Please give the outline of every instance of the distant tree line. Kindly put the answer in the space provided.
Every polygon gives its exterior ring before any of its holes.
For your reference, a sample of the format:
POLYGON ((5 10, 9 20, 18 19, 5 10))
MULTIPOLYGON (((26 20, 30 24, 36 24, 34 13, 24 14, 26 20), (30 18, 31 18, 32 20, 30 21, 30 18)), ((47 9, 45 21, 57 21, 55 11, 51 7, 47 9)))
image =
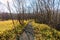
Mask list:
POLYGON ((25 11, 24 6, 26 1, 22 0, 19 0, 15 1, 17 0, 12 0, 14 8, 15 8, 16 14, 12 14, 11 11, 10 5, 8 1, 7 2, 7 9, 8 9, 10 13, 9 14, 11 15, 6 14, 2 14, 2 19, 8 19, 9 18, 10 19, 11 17, 12 21, 15 19, 17 19, 21 25, 22 24, 23 24, 25 19, 27 20, 30 19, 35 19, 36 22, 50 25, 54 27, 55 29, 55 26, 60 25, 60 14, 59 10, 60 12, 59 6, 60 8, 60 0, 55 1, 57 0, 36 0, 35 6, 34 8, 32 4, 31 4, 33 12, 31 14, 30 9, 31 8, 26 8, 28 9, 28 13, 26 13, 26 9, 25 11), (23 1, 24 1, 24 2, 23 3, 23 1), (4 15, 4 16, 3 17, 3 15, 4 15), (7 16, 8 16, 8 17, 7 18, 7 16), (21 21, 22 19, 22 22, 21 21))

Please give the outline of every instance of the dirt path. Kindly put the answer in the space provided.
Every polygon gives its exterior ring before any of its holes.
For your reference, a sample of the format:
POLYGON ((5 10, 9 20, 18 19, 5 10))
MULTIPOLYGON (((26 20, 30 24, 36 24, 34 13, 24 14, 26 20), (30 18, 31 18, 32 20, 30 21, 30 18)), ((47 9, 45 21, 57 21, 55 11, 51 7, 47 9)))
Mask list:
POLYGON ((27 23, 29 24, 24 28, 24 31, 20 36, 18 40, 34 40, 34 33, 31 23, 27 23))

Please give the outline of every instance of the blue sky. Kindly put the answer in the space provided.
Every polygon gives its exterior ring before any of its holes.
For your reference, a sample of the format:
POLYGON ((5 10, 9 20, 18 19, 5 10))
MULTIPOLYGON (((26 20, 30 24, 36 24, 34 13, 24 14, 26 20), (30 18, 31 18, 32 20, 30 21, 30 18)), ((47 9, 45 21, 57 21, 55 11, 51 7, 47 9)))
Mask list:
MULTIPOLYGON (((7 8, 7 1, 11 4, 10 5, 11 9, 14 9, 14 7, 12 7, 12 3, 13 5, 12 0, 4 0, 0 0, 0 11, 3 12, 9 12, 7 8), (2 5, 2 3, 3 3, 3 4, 2 5)), ((35 0, 24 0, 26 1, 25 8, 27 7, 31 9, 32 12, 32 6, 31 5, 32 3, 34 8, 35 4, 35 0), (31 3, 31 4, 30 5, 30 3, 31 3)), ((55 0, 55 10, 57 7, 57 3, 60 1, 56 0, 55 0)), ((60 10, 60 5, 59 8, 60 10)), ((13 11, 12 10, 12 12, 13 12, 13 11)))
MULTIPOLYGON (((13 5, 12 0, 0 0, 0 11, 2 11, 3 12, 4 11, 4 12, 8 12, 8 10, 7 10, 7 1, 10 3, 10 7, 13 8, 12 4, 13 5), (2 3, 4 3, 2 4, 2 3)), ((27 7, 31 9, 32 12, 32 7, 31 4, 34 4, 35 2, 34 0, 23 0, 26 1, 25 8, 27 8, 27 7), (32 3, 30 4, 30 3, 32 3)), ((33 6, 35 6, 33 5, 33 6)))

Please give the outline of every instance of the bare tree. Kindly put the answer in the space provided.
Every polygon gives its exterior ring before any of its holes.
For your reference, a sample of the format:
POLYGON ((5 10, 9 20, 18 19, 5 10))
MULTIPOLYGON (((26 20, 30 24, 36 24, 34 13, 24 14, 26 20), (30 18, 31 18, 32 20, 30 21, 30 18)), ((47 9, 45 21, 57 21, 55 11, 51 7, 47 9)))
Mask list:
POLYGON ((24 23, 24 5, 23 7, 24 3, 23 1, 25 0, 13 0, 13 5, 15 9, 17 14, 18 14, 17 17, 20 24, 23 25, 24 23), (22 14, 23 14, 23 15, 22 16, 22 14))
POLYGON ((12 20, 12 21, 14 27, 14 22, 13 18, 10 7, 8 0, 7 3, 7 9, 9 10, 10 16, 12 20))

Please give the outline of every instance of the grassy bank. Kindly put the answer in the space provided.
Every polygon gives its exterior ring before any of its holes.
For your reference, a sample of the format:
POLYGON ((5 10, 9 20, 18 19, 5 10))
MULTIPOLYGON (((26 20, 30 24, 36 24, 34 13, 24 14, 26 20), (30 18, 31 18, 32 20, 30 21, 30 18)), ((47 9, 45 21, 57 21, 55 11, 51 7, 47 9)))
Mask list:
POLYGON ((35 40, 60 40, 60 31, 58 31, 53 28, 52 28, 49 26, 45 24, 40 24, 33 22, 32 21, 32 25, 34 29, 35 35, 35 40))
POLYGON ((22 31, 29 21, 26 21, 25 19, 24 24, 25 25, 20 25, 17 20, 14 20, 14 23, 15 27, 13 27, 13 25, 12 20, 7 20, 9 21, 0 21, 0 40, 16 40, 17 34, 19 36, 21 32, 22 34, 22 31))
MULTIPOLYGON (((31 22, 34 29, 34 33, 35 33, 35 40, 60 40, 60 32, 53 28, 52 28, 49 26, 45 24, 39 24, 39 23, 36 23, 33 21, 31 22)), ((8 26, 5 26, 5 27, 4 26, 2 26, 3 28, 1 28, 1 32, 4 32, 0 34, 0 40, 16 40, 17 37, 17 35, 19 38, 20 35, 23 31, 22 31, 26 25, 30 20, 27 21, 26 20, 24 21, 24 25, 23 26, 22 25, 18 25, 19 23, 18 24, 16 20, 14 21, 15 22, 15 24, 17 24, 17 25, 15 25, 15 28, 13 26, 9 26, 9 24, 12 25, 11 20, 8 20, 8 21, 1 21, 0 23, 6 25, 8 24, 8 26), (3 28, 6 28, 4 31, 2 31, 3 30, 3 28), (8 22, 10 23, 8 24, 8 22), (9 28, 9 27, 11 27, 9 28), (7 28, 6 27, 7 27, 7 28)))
MULTIPOLYGON (((19 22, 16 20, 14 20, 14 24, 13 25, 12 20, 9 20, 5 21, 0 21, 0 34, 7 30, 10 30, 14 28, 14 25, 16 28, 18 24, 19 26, 19 22)), ((27 24, 29 22, 25 20, 24 23, 25 24, 27 24)))

